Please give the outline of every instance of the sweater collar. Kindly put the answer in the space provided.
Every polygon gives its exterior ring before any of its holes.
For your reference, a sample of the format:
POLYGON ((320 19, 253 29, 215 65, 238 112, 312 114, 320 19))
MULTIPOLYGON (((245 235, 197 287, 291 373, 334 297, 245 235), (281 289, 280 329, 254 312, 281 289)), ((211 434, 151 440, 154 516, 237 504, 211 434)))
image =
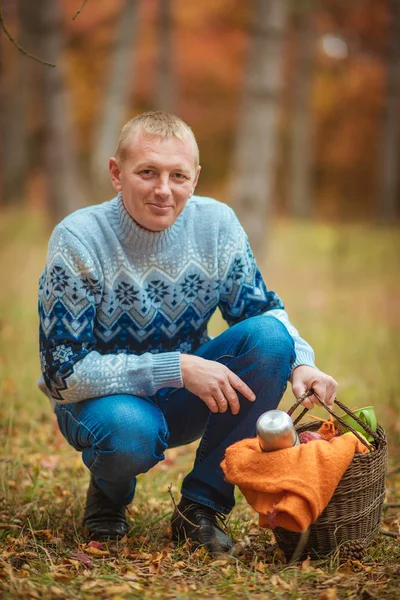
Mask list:
POLYGON ((138 224, 131 216, 126 209, 122 197, 121 191, 117 197, 112 201, 113 207, 115 230, 120 240, 130 247, 143 251, 158 251, 164 249, 173 242, 176 238, 183 225, 183 216, 185 209, 168 229, 158 232, 153 232, 145 229, 138 224))

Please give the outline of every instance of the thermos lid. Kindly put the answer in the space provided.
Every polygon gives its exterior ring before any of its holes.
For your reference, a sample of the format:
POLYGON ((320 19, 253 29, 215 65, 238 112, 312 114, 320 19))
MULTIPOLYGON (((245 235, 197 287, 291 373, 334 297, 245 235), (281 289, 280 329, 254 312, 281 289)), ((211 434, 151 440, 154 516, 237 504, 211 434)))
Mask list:
POLYGON ((272 451, 290 447, 299 444, 297 433, 295 429, 291 418, 286 412, 276 409, 263 413, 258 419, 256 425, 256 430, 261 448, 265 451, 272 451))

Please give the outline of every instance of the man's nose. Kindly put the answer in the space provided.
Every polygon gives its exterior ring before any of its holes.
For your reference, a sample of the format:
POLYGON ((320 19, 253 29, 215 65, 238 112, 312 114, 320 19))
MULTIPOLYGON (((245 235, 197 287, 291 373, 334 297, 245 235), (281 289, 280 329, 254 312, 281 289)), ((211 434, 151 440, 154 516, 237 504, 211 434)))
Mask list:
POLYGON ((166 175, 165 176, 161 176, 158 178, 157 185, 155 190, 156 194, 162 197, 167 197, 171 194, 170 187, 170 182, 169 177, 170 176, 166 175))

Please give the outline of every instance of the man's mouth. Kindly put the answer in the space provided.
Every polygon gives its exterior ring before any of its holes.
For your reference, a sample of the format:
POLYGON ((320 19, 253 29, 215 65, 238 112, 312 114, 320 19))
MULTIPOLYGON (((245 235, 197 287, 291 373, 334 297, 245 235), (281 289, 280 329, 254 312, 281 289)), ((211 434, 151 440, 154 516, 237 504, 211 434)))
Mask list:
POLYGON ((148 205, 152 211, 156 213, 157 214, 164 214, 168 212, 168 211, 172 209, 172 206, 170 205, 165 205, 153 203, 148 203, 148 205))

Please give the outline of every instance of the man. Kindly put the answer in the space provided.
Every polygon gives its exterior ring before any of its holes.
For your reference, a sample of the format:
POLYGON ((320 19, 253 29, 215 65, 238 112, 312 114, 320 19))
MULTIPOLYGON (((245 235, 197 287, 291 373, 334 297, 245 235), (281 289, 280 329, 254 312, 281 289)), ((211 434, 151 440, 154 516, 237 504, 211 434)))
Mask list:
POLYGON ((226 448, 237 440, 254 436, 256 419, 266 410, 276 408, 290 379, 295 397, 312 388, 328 403, 333 403, 337 383, 314 366, 313 351, 290 323, 281 299, 264 285, 244 231, 230 207, 215 200, 193 196, 200 172, 198 148, 192 130, 177 117, 161 112, 148 112, 128 122, 123 128, 115 156, 109 160, 110 179, 119 196, 110 201, 74 212, 56 227, 50 239, 47 261, 40 283, 39 298, 41 360, 45 389, 52 399, 61 432, 72 446, 82 453, 83 462, 91 472, 83 523, 92 539, 118 539, 128 532, 125 508, 133 499, 137 475, 144 473, 164 458, 163 450, 201 439, 193 468, 183 481, 182 497, 172 519, 172 532, 175 540, 191 537, 194 543, 204 545, 210 553, 229 552, 234 544, 217 518, 229 513, 234 505, 234 488, 225 480, 220 465, 226 448), (213 340, 207 336, 207 323, 218 306, 230 328, 213 340))

